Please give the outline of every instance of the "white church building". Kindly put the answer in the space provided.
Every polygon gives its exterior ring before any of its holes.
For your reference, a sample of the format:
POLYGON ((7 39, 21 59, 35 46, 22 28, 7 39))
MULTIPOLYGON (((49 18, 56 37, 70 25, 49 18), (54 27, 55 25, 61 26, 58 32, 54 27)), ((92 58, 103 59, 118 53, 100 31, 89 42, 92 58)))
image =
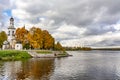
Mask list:
POLYGON ((7 41, 4 41, 3 44, 2 50, 3 48, 3 50, 8 49, 22 50, 23 47, 22 44, 16 41, 15 34, 16 28, 14 26, 14 18, 12 16, 10 19, 10 24, 8 28, 8 34, 7 32, 8 36, 8 37, 7 41))

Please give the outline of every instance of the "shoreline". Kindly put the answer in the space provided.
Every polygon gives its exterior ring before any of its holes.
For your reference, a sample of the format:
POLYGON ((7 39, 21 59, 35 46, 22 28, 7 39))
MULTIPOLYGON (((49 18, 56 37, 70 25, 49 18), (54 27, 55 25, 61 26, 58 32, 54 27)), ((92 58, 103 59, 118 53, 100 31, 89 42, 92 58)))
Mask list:
POLYGON ((32 52, 31 50, 29 51, 30 50, 27 51, 29 55, 30 54, 33 58, 56 58, 65 57, 71 56, 73 55, 69 55, 67 52, 59 51, 51 51, 51 53, 44 53, 46 54, 42 53, 37 53, 37 52, 33 50, 32 52))
POLYGON ((0 60, 7 61, 13 61, 25 59, 34 58, 55 58, 68 57, 73 55, 69 55, 67 52, 59 51, 51 51, 50 53, 46 53, 51 50, 37 50, 38 51, 44 52, 43 51, 45 52, 43 53, 37 53, 36 50, 4 50, 0 50, 0 60))

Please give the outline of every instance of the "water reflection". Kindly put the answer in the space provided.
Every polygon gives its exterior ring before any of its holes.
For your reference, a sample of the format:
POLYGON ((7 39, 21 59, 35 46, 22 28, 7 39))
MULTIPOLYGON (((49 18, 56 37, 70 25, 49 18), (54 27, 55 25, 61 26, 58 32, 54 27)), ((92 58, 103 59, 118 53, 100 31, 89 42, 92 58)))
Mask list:
POLYGON ((0 76, 0 80, 16 80, 14 79, 19 80, 42 80, 46 79, 44 80, 49 80, 49 78, 52 73, 54 69, 54 59, 29 59, 31 60, 22 61, 6 62, 0 62, 0 74, 1 72, 0 76))
POLYGON ((71 52, 68 52, 68 53, 73 55, 72 57, 51 59, 47 58, 37 59, 32 59, 24 61, 20 61, 2 62, 1 60, 0 65, 0 80, 120 80, 120 51, 83 51, 85 52, 79 51, 75 51, 71 52))

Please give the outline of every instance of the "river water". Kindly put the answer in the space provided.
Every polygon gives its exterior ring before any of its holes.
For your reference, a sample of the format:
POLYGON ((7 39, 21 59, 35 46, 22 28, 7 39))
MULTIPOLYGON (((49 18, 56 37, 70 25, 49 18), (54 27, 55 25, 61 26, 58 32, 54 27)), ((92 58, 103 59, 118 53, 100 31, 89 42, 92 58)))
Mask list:
POLYGON ((0 61, 0 80, 120 80, 120 51, 100 51, 95 50, 91 51, 70 51, 67 53, 74 55, 70 57, 58 58, 39 58, 35 59, 33 58, 28 60, 20 61, 0 61))

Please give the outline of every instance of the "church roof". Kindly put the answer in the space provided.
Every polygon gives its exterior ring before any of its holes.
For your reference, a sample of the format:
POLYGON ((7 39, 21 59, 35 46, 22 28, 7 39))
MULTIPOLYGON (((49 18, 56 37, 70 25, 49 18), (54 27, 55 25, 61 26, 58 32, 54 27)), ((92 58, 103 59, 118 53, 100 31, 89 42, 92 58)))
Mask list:
POLYGON ((4 41, 3 44, 6 45, 10 43, 8 41, 4 41))

